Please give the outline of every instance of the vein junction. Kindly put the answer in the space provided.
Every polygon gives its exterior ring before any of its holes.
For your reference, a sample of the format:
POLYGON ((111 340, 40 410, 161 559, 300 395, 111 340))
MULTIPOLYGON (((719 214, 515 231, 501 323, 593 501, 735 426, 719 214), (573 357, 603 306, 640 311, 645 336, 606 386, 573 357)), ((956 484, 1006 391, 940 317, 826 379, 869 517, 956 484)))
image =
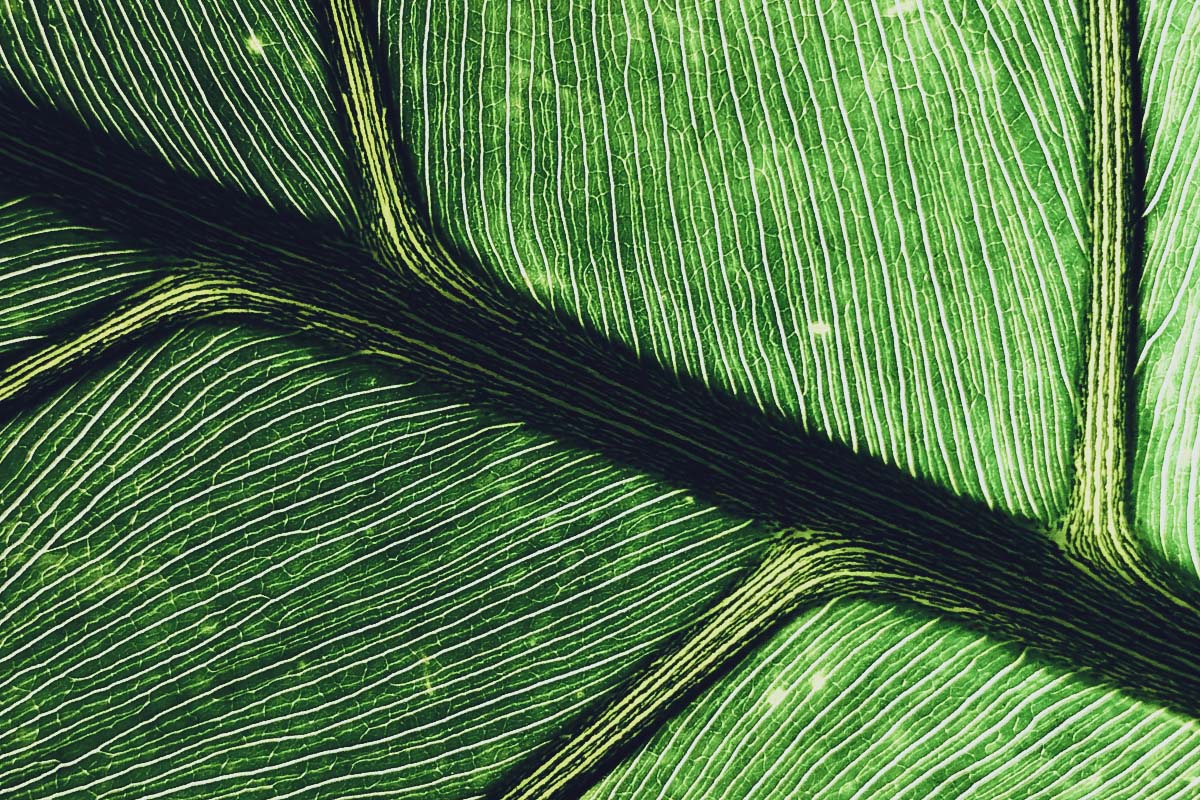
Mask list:
MULTIPOLYGON (((835 593, 887 595, 975 621, 1173 707, 1200 714, 1200 619, 1194 594, 1148 563, 1132 539, 1126 493, 1126 353, 1131 328, 1133 176, 1129 13, 1122 0, 1096 0, 1087 26, 1092 85, 1092 275, 1081 428, 1070 512, 1054 536, 830 444, 798 433, 654 368, 580 328, 549 319, 522 299, 484 285, 428 231, 404 189, 359 7, 355 0, 331 0, 329 9, 365 213, 361 246, 402 288, 380 292, 375 305, 325 287, 333 263, 290 259, 282 246, 254 241, 255 234, 217 237, 237 252, 160 282, 78 335, 37 352, 0 374, 0 402, 19 399, 112 348, 165 323, 179 324, 216 314, 250 314, 274 324, 302 328, 370 356, 409 363, 434 373, 472 399, 507 408, 644 469, 684 480, 698 493, 776 523, 780 539, 757 571, 698 621, 695 629, 558 749, 526 765, 505 799, 569 797, 803 605, 835 593), (272 269, 310 276, 303 292, 287 295, 273 288, 272 269)), ((34 148, 23 151, 28 166, 52 159, 34 148)), ((350 247, 328 251, 329 258, 354 257, 350 247)))

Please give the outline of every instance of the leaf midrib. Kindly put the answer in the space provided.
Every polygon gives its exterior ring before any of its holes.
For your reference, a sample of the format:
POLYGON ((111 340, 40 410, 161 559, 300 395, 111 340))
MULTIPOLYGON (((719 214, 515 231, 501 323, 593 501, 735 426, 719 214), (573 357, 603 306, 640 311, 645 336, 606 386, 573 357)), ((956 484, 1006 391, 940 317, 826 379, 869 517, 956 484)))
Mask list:
MULTIPOLYGON (((689 488, 707 500, 774 521, 778 527, 826 531, 802 567, 807 580, 818 570, 822 588, 768 612, 758 628, 768 630, 823 591, 879 594, 927 605, 1004 636, 1015 636, 1051 655, 1190 714, 1200 714, 1200 670, 1189 656, 1200 648, 1198 594, 1164 567, 1131 557, 1107 541, 1130 537, 1123 479, 1125 414, 1125 352, 1129 333, 1130 249, 1128 217, 1133 170, 1128 148, 1103 148, 1128 137, 1106 138, 1106 113, 1130 116, 1130 81, 1103 82, 1092 137, 1102 154, 1094 159, 1094 192, 1113 201, 1096 203, 1093 225, 1105 247, 1093 249, 1094 287, 1089 327, 1088 353, 1077 487, 1091 485, 1095 491, 1071 505, 1086 520, 1066 526, 1067 556, 1034 524, 983 507, 814 436, 805 436, 736 398, 719 397, 575 326, 549 319, 524 298, 509 294, 491 296, 513 323, 455 302, 437 285, 367 272, 381 296, 371 302, 327 277, 346 274, 343 258, 359 264, 362 256, 338 236, 312 237, 285 221, 270 235, 225 210, 220 193, 203 187, 211 205, 178 211, 176 197, 156 192, 162 181, 112 178, 120 163, 66 143, 62 149, 29 144, 29 126, 10 123, 28 115, 8 113, 0 124, 0 158, 27 179, 72 172, 75 211, 143 233, 147 204, 175 231, 195 226, 222 233, 214 243, 186 239, 194 258, 255 302, 202 302, 177 306, 154 324, 179 323, 214 313, 251 313, 272 324, 304 328, 355 349, 422 367, 459 392, 689 488), (276 285, 284 275, 297 290, 281 296, 276 285), (114 188, 129 195, 113 206, 114 188), (1141 582, 1148 578, 1175 598, 1141 582)), ((1092 44, 1129 16, 1121 0, 1100 0, 1092 44)), ((719 665, 650 714, 647 730, 738 656, 735 652, 719 665)), ((1091 59, 1103 69, 1128 70, 1128 28, 1122 27, 1113 59, 1091 59)), ((150 327, 132 323, 103 338, 108 346, 144 336, 150 327)), ((643 728, 594 761, 606 765, 647 733, 643 728)), ((42 371, 47 380, 69 376, 78 362, 42 371)), ((578 788, 589 776, 579 772, 558 784, 578 788)), ((389 259, 367 243, 377 263, 389 259)), ((25 107, 20 99, 9 98, 9 109, 25 107)))

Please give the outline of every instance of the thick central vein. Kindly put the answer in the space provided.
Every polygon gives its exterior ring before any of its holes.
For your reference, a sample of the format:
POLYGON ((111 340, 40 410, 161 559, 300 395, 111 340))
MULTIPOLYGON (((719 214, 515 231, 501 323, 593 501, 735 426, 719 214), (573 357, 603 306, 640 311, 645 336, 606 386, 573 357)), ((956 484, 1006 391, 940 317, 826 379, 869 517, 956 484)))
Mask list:
MULTIPOLYGON (((477 313, 472 278, 425 229, 402 189, 358 8, 355 0, 331 0, 346 106, 365 191, 368 221, 363 236, 376 259, 438 294, 419 312, 394 311, 393 327, 233 286, 172 283, 170 299, 201 289, 191 307, 149 298, 130 307, 106 326, 19 366, 9 377, 14 393, 75 355, 82 358, 123 330, 131 330, 152 316, 184 315, 183 310, 255 308, 272 320, 308 326, 360 349, 419 365, 457 382, 474 396, 521 409, 541 420, 563 420, 562 427, 607 451, 788 524, 821 526, 843 534, 819 546, 802 540, 777 548, 756 574, 700 620, 694 632, 640 676, 633 686, 513 789, 513 797, 552 797, 572 787, 667 715, 687 694, 742 656, 755 637, 787 617, 799 604, 852 573, 858 585, 988 621, 999 631, 1087 664, 1103 675, 1188 709, 1197 708, 1200 676, 1193 654, 1200 637, 1200 619, 1158 602, 1161 598, 1132 584, 1112 587, 1059 561, 1039 533, 820 442, 788 438, 764 421, 742 420, 714 398, 694 396, 645 369, 619 353, 595 350, 591 343, 513 303, 514 325, 501 316, 477 313)), ((1064 530, 1068 550, 1076 559, 1128 574, 1133 558, 1126 506, 1126 359, 1133 274, 1133 153, 1129 16, 1123 0, 1097 0, 1089 17, 1088 42, 1092 81, 1093 245, 1083 411, 1071 515, 1064 530)))

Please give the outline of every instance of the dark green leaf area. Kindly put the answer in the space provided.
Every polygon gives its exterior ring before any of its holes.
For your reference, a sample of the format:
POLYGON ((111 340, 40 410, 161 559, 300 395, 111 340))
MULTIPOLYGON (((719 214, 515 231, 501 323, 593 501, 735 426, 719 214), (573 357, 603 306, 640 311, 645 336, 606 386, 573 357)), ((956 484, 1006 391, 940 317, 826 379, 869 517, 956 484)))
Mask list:
POLYGON ((0 196, 0 311, 0 365, 54 339, 60 327, 84 311, 149 281, 169 262, 107 236, 105 232, 62 215, 47 198, 3 192, 0 196))
POLYGON ((288 797, 335 797, 378 790, 393 796, 465 796, 481 790, 608 693, 736 580, 759 553, 763 533, 659 482, 437 392, 376 362, 336 353, 275 332, 200 327, 151 344, 12 421, 0 437, 0 489, 4 494, 0 620, 0 788, 7 797, 288 797))

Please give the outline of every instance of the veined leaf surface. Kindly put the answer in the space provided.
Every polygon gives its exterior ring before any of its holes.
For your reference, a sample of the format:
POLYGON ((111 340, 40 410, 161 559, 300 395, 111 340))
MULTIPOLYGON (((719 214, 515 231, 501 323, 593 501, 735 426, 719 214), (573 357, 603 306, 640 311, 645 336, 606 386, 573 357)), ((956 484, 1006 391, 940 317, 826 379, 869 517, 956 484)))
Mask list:
POLYGON ((167 338, 7 424, 1 472, 6 499, 4 569, 3 786, 16 797, 354 795, 385 787, 398 796, 475 796, 501 777, 506 766, 557 733, 561 724, 611 687, 742 573, 761 546, 762 534, 685 494, 425 388, 411 377, 364 368, 360 360, 275 333, 205 328, 167 338))
POLYGON ((1200 497, 1200 271, 1196 266, 1200 237, 1195 176, 1200 147, 1197 141, 1196 77, 1200 74, 1200 55, 1193 41, 1200 24, 1193 10, 1155 1, 1142 10, 1142 57, 1147 149, 1145 262, 1140 293, 1141 335, 1137 355, 1139 444, 1135 474, 1135 503, 1141 535, 1167 558, 1191 572, 1200 572, 1200 507, 1196 498, 1200 497))
POLYGON ((968 4, 855 2, 531 4, 461 3, 420 11, 420 4, 392 2, 381 11, 401 88, 399 105, 435 220, 465 251, 550 309, 574 316, 666 364, 905 468, 1020 514, 1051 518, 1062 512, 1068 483, 1087 242, 1087 174, 1080 9, 1069 3, 1029 4, 1029 10, 968 4))
POLYGON ((1086 24, 1100 6, 1058 2, 512 3, 82 2, 13 2, 0 11, 0 170, 0 357, 0 788, 13 797, 516 797, 557 753, 597 750, 595 767, 561 774, 565 793, 598 797, 1193 797, 1200 780, 1197 677, 1187 670, 1196 613, 1200 299, 1195 271, 1194 13, 1158 0, 1138 6, 1146 176, 1095 159, 1095 119, 1105 113, 1086 24), (1129 457, 1132 535, 1147 551, 1129 564, 1091 563, 1059 522, 1075 511, 1093 397, 1096 247, 1094 175, 1147 181, 1132 394, 1137 436, 1129 457), (467 284, 390 260, 369 235, 383 152, 467 284), (747 592, 780 551, 811 546, 809 581, 789 605, 747 592), (352 115, 378 99, 401 153, 365 140, 352 115), (625 708, 644 714, 607 745, 588 732, 625 708), (740 626, 759 633, 729 651, 697 641, 740 626), (346 19, 367 23, 363 61, 345 43, 346 19))

